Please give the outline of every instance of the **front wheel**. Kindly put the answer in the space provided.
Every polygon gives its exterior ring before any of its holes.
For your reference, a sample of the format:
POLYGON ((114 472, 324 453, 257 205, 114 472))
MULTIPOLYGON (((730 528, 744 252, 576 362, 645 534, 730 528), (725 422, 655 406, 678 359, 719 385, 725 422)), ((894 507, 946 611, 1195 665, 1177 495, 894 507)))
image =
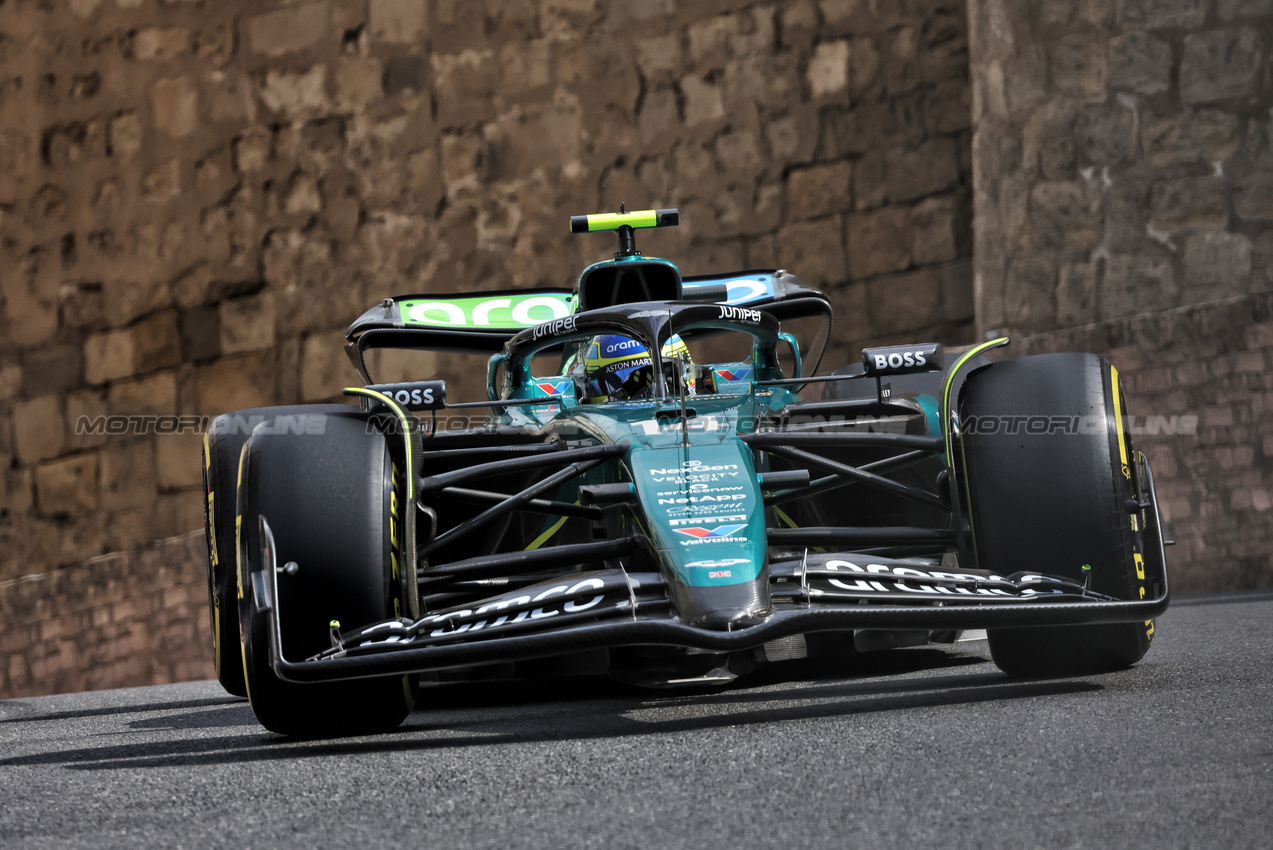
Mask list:
POLYGON ((346 405, 292 405, 241 410, 220 415, 213 420, 204 434, 203 449, 204 512, 208 562, 209 615, 215 671, 219 682, 228 693, 242 697, 247 695, 239 643, 239 619, 236 600, 235 543, 235 505, 240 451, 256 426, 263 423, 276 431, 303 433, 319 428, 326 414, 347 412, 356 408, 346 405))
POLYGON ((270 662, 270 612, 258 605, 251 575, 270 568, 263 560, 259 518, 265 516, 273 532, 277 564, 297 563, 296 573, 278 575, 278 598, 273 600, 279 617, 283 656, 287 661, 301 661, 331 647, 329 623, 338 619, 344 630, 401 615, 404 591, 402 545, 405 473, 395 464, 384 435, 369 427, 367 416, 355 412, 326 415, 320 434, 279 433, 257 427, 243 451, 239 473, 237 570, 243 658, 249 700, 254 713, 266 728, 282 734, 307 737, 374 733, 396 728, 414 705, 414 677, 400 676, 300 685, 277 677, 270 662))
MULTIPOLYGON (((961 402, 963 464, 967 482, 968 509, 979 566, 1003 574, 1026 570, 1088 582, 1092 591, 1122 600, 1145 599, 1144 530, 1136 512, 1128 511, 1139 499, 1131 443, 1120 420, 1125 410, 1115 368, 1095 354, 1062 353, 1027 357, 993 364, 967 378, 961 402)), ((1012 676, 1088 675, 1125 668, 1142 659, 1154 634, 1154 621, 1073 626, 993 629, 987 631, 992 658, 1000 669, 1012 676)))

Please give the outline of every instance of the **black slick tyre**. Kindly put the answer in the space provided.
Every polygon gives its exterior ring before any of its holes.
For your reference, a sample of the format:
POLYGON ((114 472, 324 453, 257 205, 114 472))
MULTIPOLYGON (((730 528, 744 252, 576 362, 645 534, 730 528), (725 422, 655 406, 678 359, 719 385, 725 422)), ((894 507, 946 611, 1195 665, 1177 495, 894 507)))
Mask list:
POLYGON ((204 435, 203 446, 204 517, 208 559, 209 618, 212 636, 213 657, 217 679, 226 691, 235 696, 247 697, 240 647, 235 565, 235 538, 234 527, 237 478, 240 451, 257 424, 268 422, 277 430, 304 431, 311 416, 356 409, 346 405, 309 405, 268 407, 242 410, 217 416, 210 424, 204 435))
POLYGON ((298 435, 257 428, 242 452, 238 497, 240 532, 237 552, 239 609, 247 690, 253 712, 265 727, 277 733, 301 737, 326 737, 387 731, 399 725, 413 707, 415 678, 399 676, 303 685, 278 678, 270 662, 270 611, 262 609, 252 588, 252 573, 264 571, 259 518, 265 516, 274 536, 278 566, 296 562, 295 574, 279 573, 276 606, 280 620, 283 658, 296 663, 331 647, 329 623, 338 619, 343 630, 397 616, 404 609, 401 552, 405 476, 395 465, 386 437, 369 426, 366 414, 356 412, 327 414, 321 433, 298 435))
MULTIPOLYGON (((1145 598, 1144 531, 1126 505, 1138 498, 1135 461, 1120 416, 1125 410, 1114 368, 1094 354, 1064 353, 1028 357, 996 363, 968 377, 961 400, 963 469, 967 484, 966 494, 979 566, 1003 575, 1024 570, 1066 577, 1081 582, 1089 575, 1091 591, 1122 600, 1145 598)), ((1145 622, 988 630, 989 646, 994 663, 1010 676, 1035 677, 1096 674, 1129 667, 1145 655, 1153 635, 1154 621, 1145 622)))

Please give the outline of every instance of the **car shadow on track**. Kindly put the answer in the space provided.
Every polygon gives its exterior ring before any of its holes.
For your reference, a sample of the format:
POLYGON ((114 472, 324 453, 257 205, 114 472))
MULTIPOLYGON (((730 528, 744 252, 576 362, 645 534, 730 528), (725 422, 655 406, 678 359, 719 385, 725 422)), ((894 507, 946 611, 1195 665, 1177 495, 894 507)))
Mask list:
MULTIPOLYGON (((423 686, 417 710, 400 730, 383 735, 318 741, 293 740, 260 730, 246 701, 193 701, 163 706, 182 709, 128 722, 121 734, 255 726, 247 733, 150 740, 65 750, 0 759, 0 766, 47 765, 83 770, 212 765, 282 759, 318 758, 366 753, 461 749, 466 747, 671 734, 755 724, 763 724, 1100 691, 1103 686, 1087 679, 1013 680, 985 666, 985 659, 942 650, 912 649, 855 658, 851 663, 829 666, 789 661, 724 690, 648 691, 597 679, 507 681, 423 686), (680 710, 688 704, 691 716, 680 710)), ((102 714, 126 713, 113 707, 102 714)), ((126 712, 156 708, 134 706, 126 712)))
POLYGON ((24 713, 9 717, 0 718, 0 723, 24 723, 29 722, 97 718, 118 715, 157 712, 168 712, 178 709, 185 709, 202 707, 225 706, 243 703, 241 699, 226 694, 215 698, 175 701, 81 709, 66 711, 40 713, 36 712, 24 713))

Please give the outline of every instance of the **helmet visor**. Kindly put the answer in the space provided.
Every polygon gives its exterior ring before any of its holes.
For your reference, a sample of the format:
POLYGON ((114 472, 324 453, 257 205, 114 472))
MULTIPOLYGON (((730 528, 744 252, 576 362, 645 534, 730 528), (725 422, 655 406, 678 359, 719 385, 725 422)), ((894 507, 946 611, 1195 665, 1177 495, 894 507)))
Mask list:
POLYGON ((587 382, 589 401, 593 403, 612 400, 624 400, 639 396, 642 390, 650 390, 652 374, 650 358, 646 357, 618 362, 591 373, 587 382))

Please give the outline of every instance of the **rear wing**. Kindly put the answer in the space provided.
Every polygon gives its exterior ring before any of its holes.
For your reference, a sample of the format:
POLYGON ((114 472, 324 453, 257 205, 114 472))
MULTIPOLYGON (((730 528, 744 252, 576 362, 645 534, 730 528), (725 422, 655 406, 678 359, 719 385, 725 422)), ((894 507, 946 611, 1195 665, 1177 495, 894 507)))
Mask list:
MULTIPOLYGON (((490 355, 502 351, 506 342, 522 330, 579 312, 576 291, 560 287, 514 290, 493 290, 440 295, 416 294, 387 298, 354 321, 345 333, 347 353, 365 383, 374 383, 365 365, 365 352, 377 349, 431 350, 490 355)), ((832 316, 828 297, 799 278, 781 270, 751 270, 732 273, 686 277, 683 282, 684 300, 748 306, 770 314, 781 321, 808 316, 832 316)))

